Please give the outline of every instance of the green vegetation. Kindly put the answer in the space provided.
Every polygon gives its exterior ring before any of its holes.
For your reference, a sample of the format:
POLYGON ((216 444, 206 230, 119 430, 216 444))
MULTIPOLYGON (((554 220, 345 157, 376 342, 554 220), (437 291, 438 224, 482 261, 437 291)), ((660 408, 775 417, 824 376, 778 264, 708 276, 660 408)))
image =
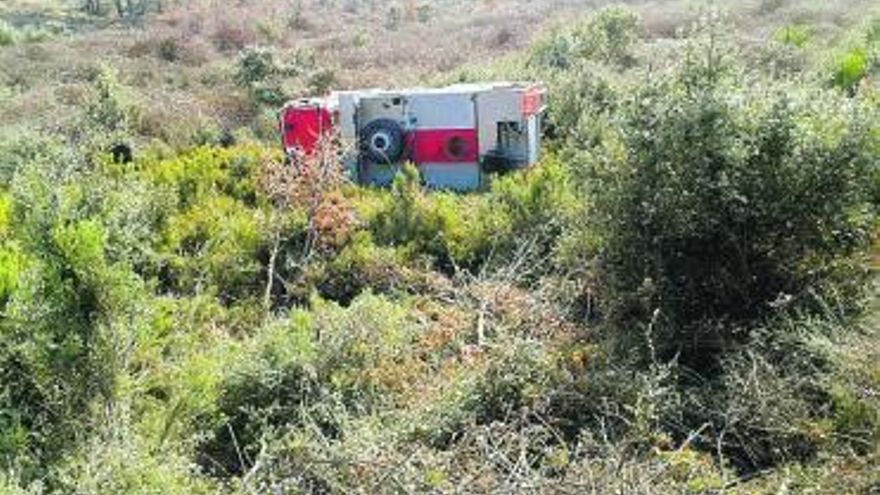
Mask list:
POLYGON ((223 17, 206 2, 17 2, 0 6, 0 106, 5 116, 0 128, 0 494, 514 493, 869 494, 880 488, 880 305, 877 298, 880 214, 880 12, 837 3, 756 1, 695 17, 678 1, 584 12, 562 5, 559 22, 534 27, 526 8, 551 9, 542 2, 495 0, 464 8, 461 2, 392 2, 373 25, 360 25, 371 2, 270 2, 230 6, 223 17), (273 109, 283 99, 338 85, 483 79, 544 79, 552 94, 542 164, 524 172, 493 176, 478 195, 424 190, 415 167, 406 166, 388 190, 351 185, 333 154, 317 157, 308 172, 282 164, 273 109), (24 13, 70 27, 69 40, 21 38, 33 24, 24 13), (424 59, 425 39, 437 32, 461 33, 443 51, 441 59, 424 59), (413 50, 412 58, 370 59, 390 38, 413 50), (330 14, 352 20, 356 43, 324 23, 330 14), (533 42, 511 39, 524 26, 541 31, 533 42), (385 73, 357 72, 380 59, 385 73))
POLYGON ((0 22, 0 46, 6 46, 15 43, 16 39, 16 34, 13 28, 9 24, 4 21, 0 22))
POLYGON ((808 26, 799 24, 795 24, 786 26, 777 31, 776 37, 779 42, 799 48, 805 48, 809 43, 813 35, 812 29, 808 26))

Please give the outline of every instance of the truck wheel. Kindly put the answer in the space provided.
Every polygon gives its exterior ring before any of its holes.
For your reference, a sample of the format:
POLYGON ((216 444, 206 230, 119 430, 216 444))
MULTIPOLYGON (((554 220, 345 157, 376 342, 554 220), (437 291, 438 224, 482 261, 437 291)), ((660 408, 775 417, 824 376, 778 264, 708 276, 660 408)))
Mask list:
POLYGON ((404 145, 404 134, 398 123, 390 119, 377 119, 370 122, 361 130, 360 143, 360 148, 362 155, 371 162, 381 164, 389 164, 398 161, 403 153, 404 145))

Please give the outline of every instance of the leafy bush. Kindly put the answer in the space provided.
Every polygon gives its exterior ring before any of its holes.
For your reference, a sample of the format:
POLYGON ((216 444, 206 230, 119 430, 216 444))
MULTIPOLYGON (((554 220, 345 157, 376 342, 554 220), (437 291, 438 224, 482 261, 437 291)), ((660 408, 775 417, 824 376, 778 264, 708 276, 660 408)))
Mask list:
POLYGON ((805 48, 810 41, 813 35, 812 29, 809 26, 801 24, 792 24, 784 27, 776 32, 775 38, 781 43, 799 48, 805 48))
POLYGON ((94 82, 94 95, 86 111, 86 120, 94 131, 114 135, 127 133, 136 119, 137 108, 129 91, 119 83, 114 69, 105 65, 100 67, 94 82))
POLYGON ((543 39, 538 41, 532 48, 529 60, 529 64, 536 67, 545 67, 559 69, 564 69, 569 68, 572 64, 572 60, 573 42, 567 33, 557 31, 545 36, 543 39))
POLYGON ((172 37, 168 37, 161 40, 158 44, 156 51, 159 58, 168 62, 177 62, 181 57, 181 42, 176 38, 172 37))
POLYGON ((459 227, 462 217, 456 212, 447 208, 438 208, 438 197, 430 197, 422 187, 418 170, 411 164, 407 164, 395 178, 390 195, 385 196, 385 204, 370 222, 370 226, 378 243, 398 246, 404 250, 408 256, 427 255, 442 267, 451 268, 452 260, 447 237, 459 227))
POLYGON ((323 297, 346 305, 355 297, 367 289, 379 293, 388 293, 405 282, 404 261, 394 248, 376 246, 369 231, 361 231, 324 267, 314 285, 323 297))
POLYGON ((528 63, 535 67, 545 67, 561 69, 571 68, 586 60, 592 60, 626 67, 634 62, 632 48, 637 40, 640 21, 635 13, 625 7, 609 7, 601 10, 587 21, 571 30, 553 33, 533 47, 528 63))
POLYGON ((283 78, 299 75, 302 68, 299 53, 295 58, 295 63, 289 64, 283 64, 278 60, 279 54, 275 50, 265 47, 250 47, 241 52, 236 63, 235 81, 240 86, 246 88, 257 103, 276 106, 284 102, 286 97, 280 83, 283 78))
POLYGON ((643 343, 646 331, 663 359, 676 355, 689 364, 705 363, 743 336, 738 325, 748 325, 784 308, 814 306, 815 294, 839 291, 855 304, 863 275, 855 261, 845 261, 865 247, 873 225, 863 180, 873 168, 875 114, 830 92, 800 92, 787 87, 750 90, 720 82, 697 67, 698 80, 688 68, 676 78, 651 83, 625 101, 617 146, 600 148, 594 162, 598 177, 590 186, 596 198, 596 214, 605 239, 604 268, 607 308, 629 344, 643 343), (624 153, 603 155, 614 148, 624 153))
MULTIPOLYGON (((809 342, 785 332, 793 329, 791 323, 777 322, 771 326, 753 331, 753 342, 747 347, 726 357, 723 364, 723 379, 705 381, 703 390, 693 391, 687 414, 692 421, 704 421, 712 427, 698 443, 706 449, 714 442, 732 465, 744 472, 749 472, 795 459, 802 461, 812 459, 821 448, 828 447, 831 431, 827 417, 828 402, 822 384, 822 367, 829 366, 822 353, 810 348, 809 342), (774 346, 785 351, 773 351, 774 346)), ((803 325, 800 330, 814 331, 816 329, 803 325)))
POLYGON ((308 80, 308 86, 310 94, 321 95, 327 94, 337 82, 337 77, 335 72, 331 69, 327 68, 323 68, 312 73, 308 80))
MULTIPOLYGON (((488 199, 481 216, 487 225, 479 233, 478 240, 483 236, 491 238, 493 253, 507 261, 513 256, 527 253, 535 260, 550 259, 555 253, 559 240, 569 230, 568 226, 576 220, 581 207, 568 168, 555 156, 549 155, 544 157, 540 165, 528 171, 499 178, 492 183, 488 199)), ((487 255, 485 248, 477 254, 487 255)))
POLYGON ((630 50, 638 38, 639 18, 634 12, 625 8, 617 7, 611 7, 602 10, 588 23, 575 34, 578 44, 578 50, 583 57, 597 59, 610 63, 627 64, 631 62, 632 55, 630 50))
POLYGON ((476 385, 472 393, 470 408, 474 410, 475 420, 478 424, 486 424, 496 421, 506 421, 526 410, 534 409, 542 398, 547 397, 548 393, 560 380, 558 376, 559 368, 549 353, 536 342, 515 342, 500 351, 501 356, 495 356, 476 385))
POLYGON ((867 76, 869 65, 869 57, 867 51, 861 48, 855 48, 841 55, 836 61, 836 67, 834 71, 833 81, 836 86, 847 91, 851 94, 854 92, 858 84, 867 76))
POLYGON ((67 492, 88 495, 96 495, 109 493, 131 495, 144 495, 158 493, 175 495, 216 493, 217 488, 211 485, 205 477, 199 473, 187 458, 173 451, 157 452, 152 449, 148 442, 134 431, 129 431, 120 419, 111 418, 106 426, 105 435, 97 436, 80 451, 68 457, 60 469, 61 484, 67 492))
POLYGON ((262 331, 244 356, 239 356, 232 366, 227 367, 220 384, 220 395, 217 405, 217 417, 210 426, 214 431, 199 447, 199 461, 209 473, 225 477, 245 472, 259 453, 260 445, 275 427, 301 425, 313 404, 320 401, 321 389, 314 375, 312 364, 316 350, 311 329, 311 316, 297 311, 287 325, 274 325, 262 331))
POLYGON ((15 262, 3 265, 12 275, 5 280, 3 331, 0 335, 0 417, 4 432, 0 453, 6 466, 13 466, 25 482, 46 477, 52 464, 75 449, 90 429, 92 412, 117 397, 117 376, 124 368, 124 343, 129 342, 149 311, 149 299, 144 298, 144 285, 131 269, 130 260, 113 259, 115 237, 108 234, 104 221, 109 216, 102 207, 100 191, 111 180, 100 172, 85 171, 59 157, 33 161, 31 166, 17 171, 12 181, 11 194, 16 222, 10 235, 14 244, 4 244, 4 258, 15 262))
MULTIPOLYGON (((614 129, 614 123, 609 121, 609 117, 616 108, 619 89, 613 84, 607 70, 601 65, 586 64, 565 72, 552 81, 551 91, 554 95, 553 105, 549 108, 544 125, 547 136, 553 138, 547 145, 552 146, 556 143, 562 144, 577 138, 578 143, 569 143, 570 147, 562 147, 561 152, 568 153, 583 147, 589 148, 595 146, 598 141, 614 129)), ((571 156, 563 155, 559 158, 566 162, 571 156)))
POLYGON ((167 284, 189 294, 204 290, 216 291, 225 300, 233 300, 257 293, 263 278, 262 264, 258 256, 264 247, 259 216, 240 202, 228 197, 219 196, 207 198, 184 211, 168 218, 160 249, 164 253, 168 253, 167 284))
POLYGON ((17 34, 15 28, 5 21, 0 19, 0 47, 8 46, 13 44, 16 42, 17 34))
POLYGON ((5 190, 10 185, 17 172, 35 162, 42 162, 51 158, 59 158, 74 161, 76 157, 73 151, 60 146, 57 139, 53 139, 42 133, 29 129, 11 129, 0 135, 0 184, 5 190))
POLYGON ((510 262, 513 257, 527 252, 537 259, 547 257, 553 250, 555 241, 574 214, 578 206, 566 168, 551 156, 539 167, 527 172, 494 178, 489 193, 481 197, 463 196, 446 192, 426 192, 421 185, 418 170, 408 164, 395 179, 390 195, 383 196, 383 205, 367 219, 369 226, 378 244, 398 246, 410 260, 426 255, 442 270, 461 268, 477 270, 490 260, 498 264, 510 262))
POLYGON ((2 242, 0 245, 0 308, 4 307, 12 294, 14 294, 21 276, 25 271, 27 264, 27 259, 15 243, 7 242, 2 242))
POLYGON ((222 148, 205 146, 194 149, 166 160, 146 160, 139 164, 143 178, 171 195, 171 203, 167 205, 169 211, 182 211, 217 194, 228 196, 253 207, 257 201, 257 187, 260 169, 266 151, 259 146, 246 144, 226 149, 222 148))
POLYGON ((294 309, 288 322, 268 326, 262 330, 231 368, 225 373, 214 435, 199 448, 203 466, 221 477, 241 473, 255 462, 276 429, 288 430, 303 427, 317 428, 328 436, 337 438, 343 434, 337 417, 364 415, 393 399, 395 392, 406 388, 409 376, 420 369, 406 362, 405 347, 411 340, 413 329, 401 307, 380 297, 362 294, 347 309, 316 300, 313 313, 294 309))

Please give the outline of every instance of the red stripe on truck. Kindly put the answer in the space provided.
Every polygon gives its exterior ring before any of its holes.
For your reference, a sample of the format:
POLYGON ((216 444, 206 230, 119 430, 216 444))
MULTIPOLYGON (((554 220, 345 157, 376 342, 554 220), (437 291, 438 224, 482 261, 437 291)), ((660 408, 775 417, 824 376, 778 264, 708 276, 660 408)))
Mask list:
POLYGON ((418 164, 423 163, 461 163, 478 161, 478 139, 476 129, 420 129, 410 132, 407 136, 407 140, 411 154, 412 161, 418 164))

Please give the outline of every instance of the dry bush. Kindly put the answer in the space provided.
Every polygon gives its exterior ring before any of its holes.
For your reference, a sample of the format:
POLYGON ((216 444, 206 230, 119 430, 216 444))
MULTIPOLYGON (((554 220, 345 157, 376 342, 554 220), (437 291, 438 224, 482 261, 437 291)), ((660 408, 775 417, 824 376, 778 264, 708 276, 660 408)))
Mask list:
MULTIPOLYGON (((313 257, 318 254, 336 252, 350 239, 355 223, 354 210, 350 202, 342 193, 341 189, 346 179, 335 141, 329 134, 319 143, 319 147, 313 154, 290 157, 289 161, 281 162, 271 159, 265 162, 261 172, 260 187, 274 207, 269 223, 269 258, 266 270, 267 280, 263 301, 265 308, 271 308, 273 287, 277 278, 276 271, 278 263, 294 267, 295 276, 302 277, 308 269, 313 257), (294 259, 279 259, 279 255, 284 255, 283 246, 288 240, 281 217, 291 212, 302 212, 305 217, 305 237, 294 259)), ((297 290, 290 281, 281 278, 289 290, 297 290)))
POLYGON ((227 22, 223 22, 216 27, 211 37, 217 49, 223 52, 232 52, 241 50, 256 41, 256 35, 247 27, 243 25, 227 22))
POLYGON ((212 50, 203 40, 182 37, 172 34, 164 34, 160 32, 148 32, 145 38, 140 39, 131 45, 126 54, 129 57, 135 58, 151 56, 168 63, 182 63, 187 65, 196 66, 206 63, 213 55, 212 50))
POLYGON ((643 32, 648 39, 678 38, 693 25, 700 15, 698 11, 680 3, 672 2, 659 3, 655 2, 638 9, 641 15, 643 32))
POLYGON ((250 99, 248 95, 240 92, 218 92, 220 91, 205 96, 205 101, 208 107, 214 110, 212 114, 216 116, 217 120, 224 128, 231 129, 236 129, 254 121, 258 114, 258 110, 250 99))

